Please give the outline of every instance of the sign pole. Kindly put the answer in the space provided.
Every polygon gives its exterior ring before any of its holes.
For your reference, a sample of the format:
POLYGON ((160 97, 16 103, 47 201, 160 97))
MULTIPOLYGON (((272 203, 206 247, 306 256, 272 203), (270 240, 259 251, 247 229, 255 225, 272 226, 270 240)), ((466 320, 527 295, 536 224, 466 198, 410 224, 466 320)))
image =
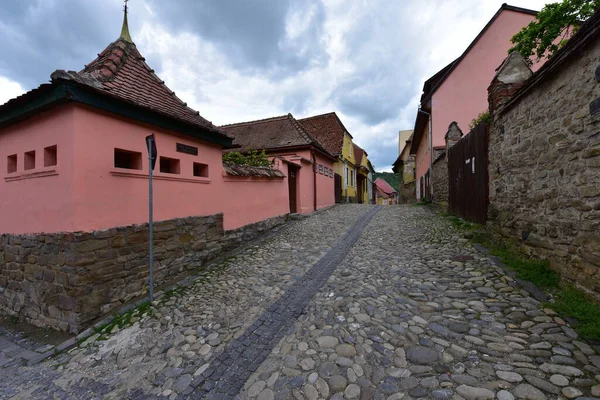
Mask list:
POLYGON ((146 137, 146 142, 148 149, 149 171, 149 299, 153 303, 154 270, 153 238, 153 171, 156 161, 157 153, 154 134, 146 137))

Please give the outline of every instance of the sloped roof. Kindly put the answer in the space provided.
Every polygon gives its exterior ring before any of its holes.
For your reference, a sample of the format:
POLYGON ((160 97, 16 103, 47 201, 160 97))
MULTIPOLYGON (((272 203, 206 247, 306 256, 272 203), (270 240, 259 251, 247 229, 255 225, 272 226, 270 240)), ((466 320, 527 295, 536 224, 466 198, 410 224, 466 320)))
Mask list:
POLYGON ((464 58, 487 31, 490 27, 503 11, 512 11, 535 16, 539 13, 537 11, 509 5, 504 3, 496 13, 489 21, 467 48, 459 57, 430 78, 425 83, 424 88, 424 92, 421 98, 421 103, 423 104, 427 102, 453 71, 456 67, 464 58))
POLYGON ((366 153, 362 148, 357 145, 353 143, 353 147, 355 162, 357 166, 361 164, 363 156, 367 154, 366 153))
POLYGON ((423 103, 425 98, 429 98, 431 93, 434 88, 437 88, 438 84, 446 77, 446 73, 450 70, 459 59, 457 58, 450 63, 442 69, 436 73, 424 82, 423 88, 423 92, 421 98, 421 102, 423 103))
POLYGON ((200 115, 198 111, 194 110, 176 96, 164 83, 145 62, 145 58, 139 52, 135 44, 120 38, 111 44, 80 72, 57 70, 52 75, 52 80, 71 80, 81 84, 87 85, 116 97, 155 111, 201 127, 214 132, 222 134, 217 127, 200 115))
POLYGON ((281 116, 253 121, 231 124, 220 127, 222 130, 234 138, 234 145, 240 146, 239 151, 258 150, 262 150, 313 145, 321 150, 325 151, 318 143, 291 114, 281 116))
POLYGON ((375 183, 376 187, 378 188, 384 192, 389 195, 390 195, 398 192, 394 189, 392 187, 388 182, 380 178, 377 178, 374 183, 375 183))
MULTIPOLYGON (((502 111, 505 112, 523 96, 538 84, 561 71, 564 63, 569 61, 573 57, 582 54, 582 50, 597 39, 600 34, 600 9, 594 13, 594 15, 584 22, 578 30, 567 42, 564 47, 560 48, 551 58, 526 81, 524 85, 510 100, 502 111)), ((596 76, 598 76, 598 71, 596 70, 596 76)))
POLYGON ((177 97, 154 72, 147 64, 130 37, 127 22, 127 13, 125 13, 121 36, 98 55, 99 56, 79 72, 58 70, 51 74, 51 83, 42 85, 0 106, 0 124, 9 124, 40 111, 68 102, 77 102, 152 124, 174 130, 180 133, 227 146, 231 145, 231 138, 177 97))
POLYGON ((342 153, 344 133, 348 133, 352 137, 347 130, 335 112, 329 113, 301 119, 298 120, 303 127, 332 155, 338 155, 342 153))

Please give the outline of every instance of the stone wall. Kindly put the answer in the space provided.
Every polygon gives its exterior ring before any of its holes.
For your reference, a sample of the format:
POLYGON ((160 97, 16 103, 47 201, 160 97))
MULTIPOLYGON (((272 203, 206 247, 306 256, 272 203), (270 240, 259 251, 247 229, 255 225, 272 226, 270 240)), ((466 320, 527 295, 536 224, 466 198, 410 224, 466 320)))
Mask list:
MULTIPOLYGON (((17 316, 37 326, 77 333, 93 320, 122 305, 126 302, 147 292, 148 286, 148 226, 145 224, 114 228, 95 232, 29 235, 0 235, 0 313, 17 316)), ((223 231, 223 214, 210 216, 184 218, 158 222, 154 225, 155 284, 159 285, 181 279, 197 270, 205 263, 284 222, 287 216, 276 217, 229 231, 223 231)))
POLYGON ((445 153, 435 160, 432 167, 432 181, 433 195, 432 202, 437 203, 443 210, 447 210, 448 208, 449 185, 447 157, 445 153))
POLYGON ((564 279, 575 283, 589 294, 600 300, 600 116, 594 114, 592 102, 600 97, 600 85, 593 74, 600 63, 600 41, 596 38, 587 46, 564 57, 562 63, 541 79, 537 73, 533 78, 536 83, 495 114, 490 131, 489 154, 490 201, 488 226, 494 231, 515 244, 523 251, 536 257, 548 259, 552 268, 559 272, 564 279))

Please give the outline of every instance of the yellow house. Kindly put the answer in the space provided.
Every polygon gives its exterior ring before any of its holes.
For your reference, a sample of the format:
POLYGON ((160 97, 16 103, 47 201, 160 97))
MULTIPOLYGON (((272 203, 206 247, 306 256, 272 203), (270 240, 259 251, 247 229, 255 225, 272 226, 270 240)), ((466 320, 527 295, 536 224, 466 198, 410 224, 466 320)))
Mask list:
POLYGON ((373 169, 369 161, 367 152, 357 145, 353 143, 353 148, 356 174, 356 190, 358 203, 369 204, 372 202, 372 183, 373 185, 372 177, 373 169))
MULTIPOLYGON (((362 202, 368 202, 368 185, 364 184, 361 188, 361 192, 357 192, 357 170, 360 170, 363 164, 363 160, 356 160, 352 135, 347 130, 335 112, 324 114, 298 120, 305 129, 330 153, 336 156, 339 160, 334 163, 334 169, 336 176, 336 202, 348 202, 357 203, 361 198, 362 202)), ((368 162, 365 152, 364 162, 367 169, 368 162)))

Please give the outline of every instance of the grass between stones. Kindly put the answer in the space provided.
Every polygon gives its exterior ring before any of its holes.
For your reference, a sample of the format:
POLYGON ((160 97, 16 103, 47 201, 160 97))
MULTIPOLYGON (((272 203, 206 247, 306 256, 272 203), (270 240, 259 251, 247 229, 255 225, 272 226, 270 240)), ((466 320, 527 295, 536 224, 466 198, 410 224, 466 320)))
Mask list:
POLYGON ((472 241, 485 247, 491 255, 495 256, 510 269, 516 272, 516 276, 520 279, 530 281, 553 296, 552 301, 543 305, 546 307, 551 308, 558 313, 572 320, 573 327, 582 338, 600 340, 600 307, 587 299, 583 292, 569 284, 561 283, 559 274, 551 270, 547 261, 527 257, 513 250, 505 244, 494 240, 481 226, 467 222, 458 217, 445 214, 441 215, 456 228, 464 232, 466 237, 472 241))

